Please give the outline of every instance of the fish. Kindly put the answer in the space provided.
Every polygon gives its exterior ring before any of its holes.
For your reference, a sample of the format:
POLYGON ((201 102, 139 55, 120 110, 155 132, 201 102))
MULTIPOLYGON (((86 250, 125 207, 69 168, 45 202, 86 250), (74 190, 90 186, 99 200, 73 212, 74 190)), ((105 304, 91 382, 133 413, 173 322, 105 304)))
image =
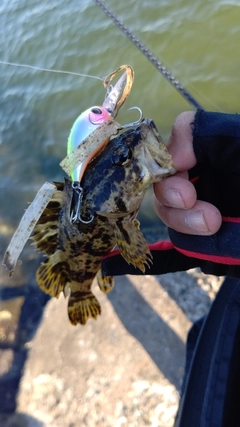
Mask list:
POLYGON ((101 262, 117 245, 125 260, 144 272, 151 262, 151 255, 146 241, 141 231, 137 215, 142 201, 147 190, 150 185, 176 172, 172 159, 152 119, 142 119, 142 111, 137 107, 131 107, 140 111, 140 118, 136 121, 122 126, 114 120, 130 92, 134 76, 132 66, 124 65, 103 79, 107 94, 102 106, 94 106, 82 113, 73 124, 68 140, 67 157, 59 164, 68 175, 63 182, 45 183, 38 192, 34 200, 23 216, 12 238, 4 256, 3 263, 12 275, 23 247, 29 237, 40 252, 44 253, 45 259, 40 265, 36 273, 37 283, 44 292, 56 298, 62 293, 68 298, 68 316, 71 323, 85 325, 89 318, 97 319, 101 312, 101 306, 91 289, 95 276, 101 292, 111 292, 115 283, 113 277, 104 275, 101 269, 101 262), (114 77, 124 70, 124 72, 115 85, 109 85, 114 77))
POLYGON ((37 270, 36 277, 38 284, 43 291, 52 296, 58 298, 62 291, 68 299, 68 316, 71 323, 85 325, 89 318, 97 319, 101 312, 101 306, 91 289, 93 281, 96 275, 100 290, 106 293, 112 290, 114 283, 112 276, 103 276, 101 269, 101 260, 117 246, 125 260, 144 272, 151 263, 151 255, 146 241, 141 231, 137 215, 142 201, 147 190, 150 185, 176 172, 170 155, 152 119, 144 118, 139 125, 130 128, 111 139, 98 155, 89 162, 81 179, 81 201, 80 206, 81 214, 76 221, 72 221, 72 212, 76 212, 79 207, 79 193, 74 187, 71 180, 66 177, 64 183, 54 183, 56 190, 34 228, 31 238, 39 251, 44 252, 46 257, 37 270))

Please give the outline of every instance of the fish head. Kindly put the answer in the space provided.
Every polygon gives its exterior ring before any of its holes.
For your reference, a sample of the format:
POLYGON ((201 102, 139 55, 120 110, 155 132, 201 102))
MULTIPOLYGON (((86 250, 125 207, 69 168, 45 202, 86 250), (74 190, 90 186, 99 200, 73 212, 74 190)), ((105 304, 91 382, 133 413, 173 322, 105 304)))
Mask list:
POLYGON ((164 177, 168 176, 176 172, 172 162, 171 156, 161 138, 153 121, 149 119, 144 119, 140 125, 129 129, 111 140, 102 151, 89 164, 86 170, 82 181, 83 195, 82 205, 83 211, 95 213, 99 215, 115 218, 120 218, 138 210, 148 187, 153 183, 159 181, 164 177))

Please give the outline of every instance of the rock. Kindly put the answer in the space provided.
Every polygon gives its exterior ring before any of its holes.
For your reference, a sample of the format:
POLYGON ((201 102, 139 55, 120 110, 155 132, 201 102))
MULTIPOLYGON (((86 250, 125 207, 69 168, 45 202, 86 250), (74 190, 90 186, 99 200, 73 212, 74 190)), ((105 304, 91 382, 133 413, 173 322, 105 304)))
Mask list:
MULTIPOLYGON (((44 312, 43 318, 34 338, 21 347, 28 354, 20 384, 16 414, 1 414, 0 423, 1 427, 110 427, 114 426, 141 427, 146 426, 159 427, 172 427, 178 406, 179 392, 184 370, 186 337, 192 321, 204 315, 208 310, 212 300, 221 283, 220 279, 204 275, 197 270, 192 270, 186 273, 177 273, 158 276, 127 276, 117 278, 115 287, 109 295, 102 294, 95 283, 93 289, 102 306, 102 314, 97 321, 91 320, 84 326, 71 326, 67 314, 67 301, 62 297, 50 300, 44 312)), ((11 360, 11 353, 6 361, 5 371, 11 360)), ((6 322, 6 313, 2 314, 6 322)), ((6 372, 5 379, 9 376, 6 372)))

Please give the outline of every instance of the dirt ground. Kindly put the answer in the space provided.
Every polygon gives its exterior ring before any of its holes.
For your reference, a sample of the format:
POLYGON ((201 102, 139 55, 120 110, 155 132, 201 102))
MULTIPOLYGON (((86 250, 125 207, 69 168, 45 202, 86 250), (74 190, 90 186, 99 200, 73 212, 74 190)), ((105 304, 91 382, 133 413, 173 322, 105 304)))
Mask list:
MULTIPOLYGON (((184 370, 185 344, 187 333, 193 322, 208 312, 209 306, 222 281, 220 278, 204 275, 197 270, 191 270, 185 273, 168 274, 160 276, 126 276, 117 278, 114 290, 108 295, 102 294, 95 283, 93 289, 101 303, 102 314, 97 321, 89 320, 86 326, 72 326, 67 319, 67 301, 62 297, 58 300, 52 299, 48 302, 40 325, 33 339, 26 344, 28 356, 23 367, 19 389, 16 412, 12 414, 0 414, 0 427, 119 427, 123 426, 134 427, 172 427, 177 409, 182 378, 184 370)), ((11 365, 12 357, 11 350, 0 351, 2 375, 11 365)), ((5 309, 3 318, 11 320, 11 314, 5 309)))

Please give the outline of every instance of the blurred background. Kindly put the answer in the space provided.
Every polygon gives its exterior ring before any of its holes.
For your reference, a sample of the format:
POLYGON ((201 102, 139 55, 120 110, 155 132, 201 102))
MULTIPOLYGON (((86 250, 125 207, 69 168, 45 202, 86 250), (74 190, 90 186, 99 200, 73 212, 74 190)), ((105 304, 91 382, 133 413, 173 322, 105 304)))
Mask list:
MULTIPOLYGON (((180 276, 170 275, 168 280, 156 278, 155 286, 143 285, 143 279, 132 283, 130 278, 122 280, 112 297, 102 297, 104 318, 88 324, 84 329, 70 327, 66 315, 66 302, 50 301, 47 311, 53 302, 56 315, 61 317, 61 328, 68 330, 79 347, 79 351, 89 362, 88 369, 75 374, 85 378, 86 390, 92 390, 92 396, 100 396, 91 407, 84 389, 76 391, 74 383, 69 383, 67 388, 70 401, 77 397, 79 411, 78 418, 69 420, 67 408, 62 414, 60 408, 67 399, 64 380, 59 373, 70 366, 64 360, 58 373, 47 369, 49 358, 39 367, 34 336, 48 300, 37 288, 34 276, 40 257, 28 244, 21 257, 22 262, 10 280, 4 268, 0 266, 1 299, 0 304, 0 409, 1 413, 19 411, 17 425, 49 426, 112 425, 144 426, 171 425, 176 407, 184 364, 184 342, 189 325, 207 310, 219 283, 216 278, 216 289, 209 284, 213 280, 192 272, 180 276), (106 386, 104 377, 109 385, 114 375, 122 379, 122 373, 109 374, 106 370, 97 371, 100 351, 98 345, 93 353, 82 344, 86 341, 96 346, 96 336, 106 329, 99 346, 105 341, 121 366, 128 365, 126 351, 133 358, 136 353, 127 342, 132 339, 143 365, 128 385, 134 412, 125 401, 127 390, 117 393, 118 387, 106 386), (41 384, 38 405, 47 388, 46 381, 55 384, 46 395, 58 395, 52 405, 60 411, 56 413, 43 405, 42 413, 35 420, 36 407, 30 405, 32 392, 27 386, 34 380, 25 378, 25 389, 19 386, 24 369, 41 384), (175 309, 162 321, 163 312, 156 314, 159 307, 150 315, 147 311, 156 299, 168 297, 165 308, 174 303, 175 309), (186 299, 186 283, 193 283, 189 288, 188 307, 196 306, 196 299, 191 300, 195 288, 200 310, 194 317, 184 306, 182 295, 186 299), (118 303, 121 298, 127 299, 133 317, 126 320, 124 308, 118 312, 118 303), (175 334, 178 338, 171 347, 168 337, 174 327, 168 324, 172 319, 181 326, 175 334), (101 400, 103 387, 108 387, 109 396, 116 395, 112 405, 101 400), (163 388, 155 393, 156 405, 150 402, 151 387, 161 387, 161 381, 167 381, 163 388), (152 326, 139 336, 139 330, 145 328, 138 323, 145 315, 147 325, 152 317, 152 326), (109 316, 119 335, 109 336, 109 316), (167 326, 166 344, 161 343, 161 328, 167 326), (168 355, 173 354, 172 367, 168 373, 168 355), (136 299, 135 290, 139 300, 134 310, 130 298, 136 299), (106 404, 109 409, 109 418, 102 416, 101 407, 106 413, 106 404), (96 413, 94 420, 87 418, 86 413, 96 413), (169 396, 165 402, 166 387, 170 387, 169 396), (143 297, 141 288, 151 290, 143 297), (19 389, 23 393, 18 404, 17 397, 19 389), (119 354, 124 354, 127 359, 120 362, 119 354), (163 398, 161 409, 154 409, 163 398), (157 288, 160 293, 158 298, 154 293, 157 288), (184 326, 180 318, 184 312, 184 326), (174 365, 176 358, 181 361, 174 365), (30 365, 27 371, 26 360, 30 365), (99 392, 94 388, 97 383, 99 392), (150 418, 145 413, 152 414, 150 418)), ((91 0, 50 0, 36 1, 2 0, 0 7, 0 60, 46 68, 70 71, 103 77, 124 64, 129 64, 135 69, 135 79, 131 94, 118 117, 120 124, 135 120, 134 114, 126 109, 135 105, 141 108, 144 116, 154 120, 163 138, 167 142, 175 116, 191 107, 91 0)), ((57 74, 0 64, 0 253, 1 259, 13 233, 28 204, 45 181, 62 180, 64 175, 59 165, 66 153, 67 139, 73 122, 80 113, 93 105, 101 105, 106 92, 99 80, 63 74, 57 74)), ((239 112, 240 87, 239 78, 240 7, 237 1, 217 0, 207 2, 184 0, 173 1, 165 0, 129 0, 127 5, 116 0, 106 0, 106 4, 165 64, 205 109, 214 111, 239 112)), ((142 203, 140 218, 143 230, 151 241, 166 237, 166 230, 151 208, 151 192, 142 203)), ((49 314, 47 330, 53 343, 58 344, 62 338, 60 326, 51 331, 53 317, 49 314)), ((10 426, 13 418, 5 415, 1 425, 10 426)), ((42 358, 46 353, 46 342, 43 335, 42 358)))

